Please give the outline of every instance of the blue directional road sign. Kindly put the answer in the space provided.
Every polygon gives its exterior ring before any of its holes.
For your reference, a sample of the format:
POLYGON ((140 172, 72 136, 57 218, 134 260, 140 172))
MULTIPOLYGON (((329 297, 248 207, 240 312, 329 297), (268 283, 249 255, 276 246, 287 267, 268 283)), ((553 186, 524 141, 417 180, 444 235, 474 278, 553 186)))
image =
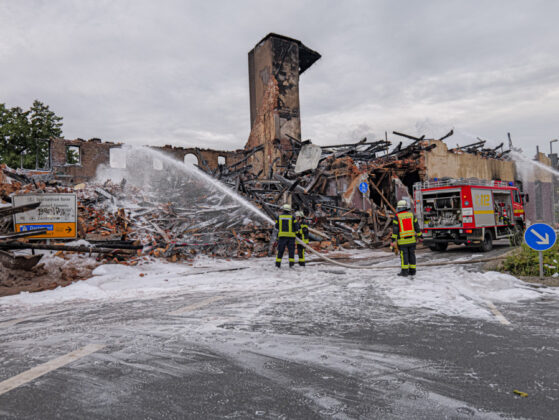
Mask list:
POLYGON ((368 183, 364 182, 361 182, 359 185, 359 189, 364 195, 368 190, 368 183))
POLYGON ((538 223, 539 224, 534 224, 527 228, 524 234, 524 239, 527 245, 531 248, 537 251, 544 251, 550 249, 555 244, 557 237, 556 233, 552 227, 546 224, 538 223))

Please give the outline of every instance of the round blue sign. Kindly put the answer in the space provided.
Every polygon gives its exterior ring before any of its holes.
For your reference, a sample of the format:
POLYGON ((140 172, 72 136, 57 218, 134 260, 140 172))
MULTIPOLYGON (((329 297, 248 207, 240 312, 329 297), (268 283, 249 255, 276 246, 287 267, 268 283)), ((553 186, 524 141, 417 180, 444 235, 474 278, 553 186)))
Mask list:
POLYGON ((524 237, 525 243, 531 248, 537 251, 544 251, 550 249, 555 244, 557 237, 556 233, 552 227, 546 224, 541 223, 537 223, 532 225, 525 230, 524 237))
POLYGON ((359 189, 362 193, 366 193, 368 190, 368 184, 365 182, 361 182, 359 185, 359 189))

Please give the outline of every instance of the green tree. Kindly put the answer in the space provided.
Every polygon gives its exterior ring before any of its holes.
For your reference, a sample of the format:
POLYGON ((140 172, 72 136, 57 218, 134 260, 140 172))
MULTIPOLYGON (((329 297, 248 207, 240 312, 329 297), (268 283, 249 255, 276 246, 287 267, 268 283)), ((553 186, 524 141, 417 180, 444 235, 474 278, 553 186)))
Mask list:
POLYGON ((78 164, 80 163, 80 159, 79 148, 76 146, 67 146, 66 149, 66 163, 69 164, 78 164))
POLYGON ((12 167, 19 167, 31 169, 48 167, 49 161, 49 144, 48 139, 53 136, 57 137, 62 135, 62 117, 58 117, 48 106, 39 101, 35 100, 29 110, 25 111, 18 107, 6 108, 5 104, 0 104, 0 162, 5 163, 12 167))
POLYGON ((30 111, 24 111, 18 107, 14 107, 8 110, 3 120, 2 128, 2 162, 7 164, 12 167, 19 167, 24 164, 25 156, 30 144, 30 131, 28 117, 30 111))
POLYGON ((2 103, 0 103, 0 164, 6 160, 4 158, 5 156, 7 145, 9 139, 8 134, 8 126, 11 116, 10 110, 2 103))

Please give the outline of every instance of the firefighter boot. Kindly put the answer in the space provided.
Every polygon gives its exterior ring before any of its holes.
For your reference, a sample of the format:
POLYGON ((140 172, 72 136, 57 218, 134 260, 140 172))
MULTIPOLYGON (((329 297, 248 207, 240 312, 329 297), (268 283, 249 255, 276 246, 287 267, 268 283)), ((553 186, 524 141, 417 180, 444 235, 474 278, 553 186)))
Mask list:
POLYGON ((290 261, 289 263, 289 267, 292 268, 294 268, 295 263, 290 261))
POLYGON ((409 275, 412 276, 416 275, 416 269, 414 268, 410 268, 409 271, 409 275))
POLYGON ((299 261, 298 263, 299 265, 304 267, 305 266, 305 262, 301 262, 299 261))
POLYGON ((276 262, 275 264, 276 268, 279 268, 277 269, 281 268, 281 262, 276 262))
POLYGON ((400 273, 398 273, 398 276, 407 277, 409 274, 409 270, 407 269, 402 269, 400 273))

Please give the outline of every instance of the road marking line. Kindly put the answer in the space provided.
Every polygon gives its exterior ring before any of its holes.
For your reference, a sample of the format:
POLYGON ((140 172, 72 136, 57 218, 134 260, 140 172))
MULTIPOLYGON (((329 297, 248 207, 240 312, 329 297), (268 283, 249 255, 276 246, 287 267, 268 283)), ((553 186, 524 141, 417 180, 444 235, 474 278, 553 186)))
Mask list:
POLYGON ((35 367, 2 382, 0 382, 0 395, 29 382, 52 371, 57 369, 97 351, 105 347, 105 344, 91 344, 67 354, 35 367))
POLYGON ((492 302, 488 301, 486 303, 488 307, 489 307, 491 311, 499 321, 500 322, 505 325, 509 325, 511 324, 497 308, 492 302))
POLYGON ((224 296, 215 296, 210 298, 209 298, 193 304, 184 307, 169 313, 169 315, 180 315, 194 310, 199 309, 212 303, 221 300, 225 298, 224 296))
POLYGON ((14 325, 15 325, 28 319, 26 318, 16 318, 18 319, 9 320, 11 321, 0 322, 0 327, 8 327, 14 325))

